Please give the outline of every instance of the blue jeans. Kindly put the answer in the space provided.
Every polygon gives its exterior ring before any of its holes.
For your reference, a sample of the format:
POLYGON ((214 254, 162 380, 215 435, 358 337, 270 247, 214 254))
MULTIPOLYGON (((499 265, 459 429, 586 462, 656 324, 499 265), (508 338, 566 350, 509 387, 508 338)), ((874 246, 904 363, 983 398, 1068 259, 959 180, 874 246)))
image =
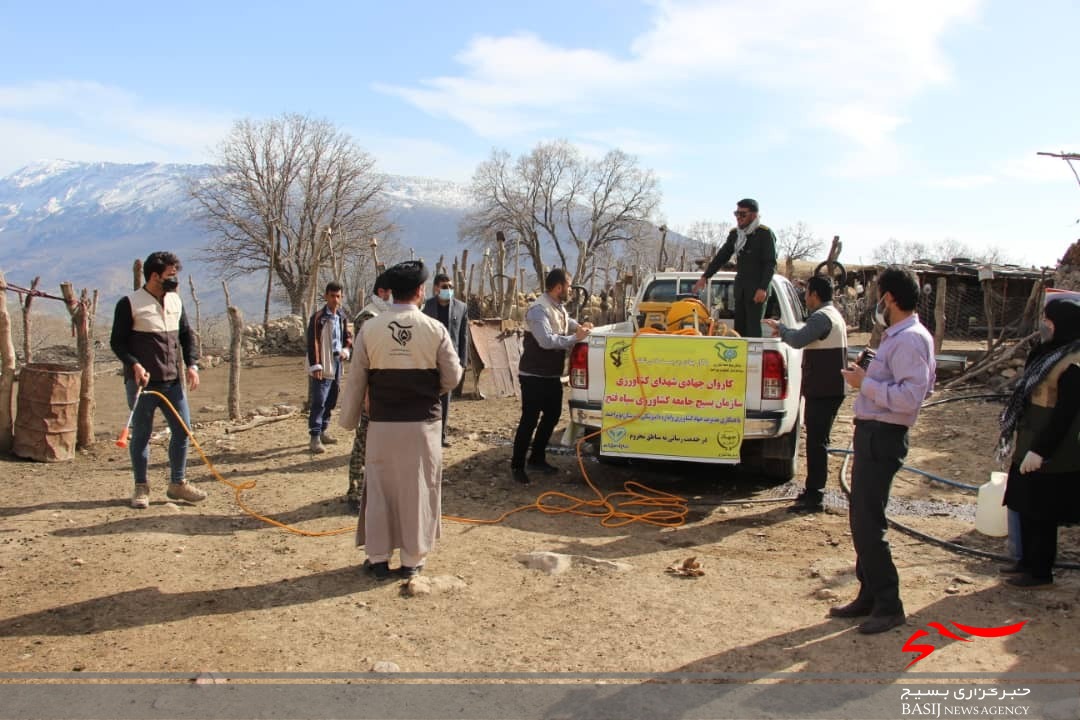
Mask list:
POLYGON ((317 380, 309 375, 309 403, 310 407, 309 424, 309 435, 318 436, 327 431, 330 422, 331 412, 336 405, 340 383, 338 377, 326 378, 317 380))
MULTIPOLYGON (((184 425, 190 426, 189 412, 182 380, 167 383, 151 382, 145 387, 132 418, 132 428, 129 440, 129 450, 135 483, 147 483, 147 470, 149 462, 149 441, 153 428, 154 411, 160 407, 171 431, 168 453, 171 483, 181 483, 185 477, 189 441, 184 425), (156 391, 167 397, 182 419, 182 423, 157 395, 150 395, 145 391, 156 391)), ((124 381, 129 409, 133 406, 137 389, 133 380, 124 381)))
POLYGON ((1006 545, 1007 552, 1012 559, 1019 563, 1022 558, 1021 521, 1019 512, 1009 509, 1007 514, 1008 524, 1008 533, 1006 545))

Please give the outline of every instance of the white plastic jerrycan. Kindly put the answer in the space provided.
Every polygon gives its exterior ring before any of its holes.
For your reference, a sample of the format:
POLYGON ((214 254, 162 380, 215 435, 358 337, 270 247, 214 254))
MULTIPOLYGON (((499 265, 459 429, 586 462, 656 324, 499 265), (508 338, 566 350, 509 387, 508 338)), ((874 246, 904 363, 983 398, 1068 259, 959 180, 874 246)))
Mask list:
POLYGON ((983 534, 994 537, 1005 537, 1008 533, 1007 508, 1002 504, 1006 486, 1007 474, 1003 472, 992 472, 990 481, 980 486, 978 493, 975 523, 976 530, 983 534))

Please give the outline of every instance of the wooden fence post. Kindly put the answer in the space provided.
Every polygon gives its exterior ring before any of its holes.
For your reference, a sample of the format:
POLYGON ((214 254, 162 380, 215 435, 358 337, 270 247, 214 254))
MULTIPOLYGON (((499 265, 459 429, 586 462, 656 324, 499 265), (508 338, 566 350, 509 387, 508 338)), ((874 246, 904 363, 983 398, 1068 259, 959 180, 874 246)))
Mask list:
POLYGON ((947 287, 947 278, 943 276, 937 279, 936 283, 934 317, 935 323, 934 340, 935 354, 940 353, 943 345, 943 341, 945 333, 945 311, 947 287))
POLYGON ((30 288, 31 292, 26 297, 22 304, 23 346, 24 355, 23 360, 24 365, 32 363, 32 324, 30 316, 30 311, 32 299, 40 281, 40 276, 36 276, 32 282, 30 288))
POLYGON ((13 415, 12 406, 14 377, 16 366, 16 357, 11 335, 11 326, 6 297, 7 285, 3 272, 0 270, 0 453, 10 454, 13 443, 13 415))
POLYGON ((981 283, 983 298, 983 303, 984 313, 987 325, 987 355, 992 350, 994 342, 994 317, 992 299, 992 280, 988 279, 983 279, 981 283))
POLYGON ((227 283, 222 281, 226 301, 231 333, 230 338, 230 360, 227 402, 229 416, 230 420, 237 420, 241 418, 239 398, 239 385, 242 354, 242 345, 243 323, 241 311, 231 304, 227 283))
POLYGON ((143 266, 143 261, 140 259, 136 259, 133 264, 133 289, 138 290, 142 287, 144 279, 142 274, 143 266))
POLYGON ((87 449, 94 444, 94 412, 95 408, 94 389, 94 351, 92 339, 93 319, 93 308, 96 303, 91 303, 86 289, 82 289, 80 299, 76 298, 71 282, 63 282, 61 286, 61 292, 65 300, 76 332, 78 357, 81 371, 80 396, 77 425, 76 449, 87 449))
POLYGON ((193 276, 189 274, 189 286, 195 308, 196 330, 196 347, 197 357, 202 358, 203 354, 203 336, 201 320, 201 313, 200 302, 197 296, 195 285, 193 280, 193 276))

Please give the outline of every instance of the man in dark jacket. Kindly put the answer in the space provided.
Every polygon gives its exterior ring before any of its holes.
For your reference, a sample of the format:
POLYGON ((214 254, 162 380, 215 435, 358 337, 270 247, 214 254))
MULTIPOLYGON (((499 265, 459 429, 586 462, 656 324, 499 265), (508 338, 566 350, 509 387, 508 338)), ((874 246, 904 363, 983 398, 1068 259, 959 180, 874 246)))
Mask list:
POLYGON ((343 292, 342 284, 332 280, 326 286, 324 294, 325 305, 309 318, 306 335, 309 381, 309 451, 314 454, 325 453, 324 445, 337 442, 327 432, 332 411, 336 405, 342 376, 342 362, 348 359, 352 342, 347 320, 341 307, 343 292))
MULTIPOLYGON (((454 298, 454 283, 444 272, 434 275, 433 284, 433 296, 426 301, 423 308, 424 314, 439 320, 448 330, 462 368, 467 370, 469 354, 468 323, 468 309, 465 303, 454 298)), ((450 392, 440 397, 442 408, 442 447, 449 447, 447 436, 447 428, 450 399, 450 392)))
POLYGON ((546 448, 562 411, 562 376, 568 350, 576 343, 586 338, 593 326, 587 322, 580 324, 570 317, 564 306, 569 296, 572 280, 563 268, 550 270, 545 280, 546 292, 540 295, 527 311, 522 355, 519 364, 519 380, 521 388, 522 410, 515 436, 511 465, 513 478, 524 485, 530 482, 526 468, 550 475, 557 474, 560 470, 546 461, 546 448))
POLYGON ((801 328, 790 328, 775 320, 763 320, 783 342, 794 348, 802 348, 802 393, 805 399, 806 453, 807 474, 805 488, 789 511, 796 513, 814 513, 823 511, 824 490, 828 472, 828 448, 832 426, 845 395, 845 384, 841 371, 847 367, 847 337, 845 320, 832 302, 833 289, 829 278, 820 275, 810 278, 806 285, 806 307, 812 313, 801 328))
POLYGON ((734 255, 736 259, 736 275, 734 287, 735 315, 735 331, 745 337, 761 337, 761 327, 768 291, 776 265, 776 238, 771 229, 759 222, 757 200, 743 199, 738 202, 735 214, 737 227, 730 232, 724 244, 706 268, 702 276, 694 286, 694 293, 700 292, 712 276, 734 255))
POLYGON ((124 381, 128 405, 132 410, 132 429, 129 445, 135 488, 131 501, 132 508, 143 509, 149 507, 149 488, 148 479, 149 445, 155 410, 160 407, 171 430, 168 452, 170 480, 166 495, 169 499, 199 502, 207 498, 204 491, 189 484, 185 477, 188 448, 188 437, 184 425, 191 426, 184 384, 194 391, 199 385, 196 345, 178 292, 179 282, 177 277, 181 264, 177 256, 169 252, 153 252, 142 265, 145 282, 142 288, 120 299, 116 305, 110 342, 112 350, 124 365, 124 381), (170 411, 159 395, 142 394, 139 389, 153 391, 168 399, 177 412, 170 411), (181 360, 186 369, 182 374, 181 360))

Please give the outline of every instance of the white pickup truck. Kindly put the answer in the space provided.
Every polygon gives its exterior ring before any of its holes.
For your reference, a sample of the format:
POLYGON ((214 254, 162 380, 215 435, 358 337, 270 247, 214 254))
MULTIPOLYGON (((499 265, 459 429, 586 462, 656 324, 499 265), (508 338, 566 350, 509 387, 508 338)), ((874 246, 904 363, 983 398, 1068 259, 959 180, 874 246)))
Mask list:
MULTIPOLYGON (((678 343, 715 343, 718 339, 730 343, 746 343, 745 397, 741 447, 736 458, 682 457, 674 445, 662 454, 663 459, 729 463, 736 463, 753 471, 781 480, 791 479, 796 472, 801 421, 801 352, 772 337, 770 328, 763 324, 762 334, 770 337, 741 338, 682 335, 670 336, 663 342, 678 343)), ((685 272, 659 272, 647 278, 633 303, 630 320, 595 328, 587 339, 577 344, 570 353, 570 423, 565 439, 574 439, 601 429, 604 416, 606 350, 609 338, 632 339, 639 330, 653 324, 650 309, 662 308, 682 298, 695 296, 702 301, 715 321, 733 325, 734 272, 717 272, 700 294, 694 295, 691 289, 701 274, 685 272)), ((764 317, 779 320, 789 327, 802 325, 807 312, 794 286, 782 275, 773 275, 764 317)), ((680 356, 679 348, 668 346, 674 357, 680 356)), ((631 453, 619 452, 609 454, 634 457, 631 453)), ((599 442, 601 456, 609 455, 599 442)), ((683 345, 689 357, 691 347, 683 345)), ((636 457, 659 457, 654 454, 636 457)))

